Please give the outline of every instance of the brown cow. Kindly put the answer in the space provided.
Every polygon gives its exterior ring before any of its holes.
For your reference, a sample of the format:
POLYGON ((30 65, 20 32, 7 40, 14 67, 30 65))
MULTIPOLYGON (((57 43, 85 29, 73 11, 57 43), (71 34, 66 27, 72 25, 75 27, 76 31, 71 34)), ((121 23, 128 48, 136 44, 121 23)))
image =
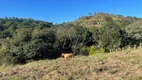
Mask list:
POLYGON ((66 59, 71 58, 73 58, 73 54, 71 53, 62 53, 61 56, 62 56, 66 59))

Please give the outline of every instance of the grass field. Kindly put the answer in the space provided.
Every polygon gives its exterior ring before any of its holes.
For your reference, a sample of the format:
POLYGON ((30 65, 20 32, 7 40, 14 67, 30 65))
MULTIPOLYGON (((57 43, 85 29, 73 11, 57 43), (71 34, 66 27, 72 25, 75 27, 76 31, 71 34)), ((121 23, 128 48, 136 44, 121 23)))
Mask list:
POLYGON ((142 80, 142 50, 140 49, 135 49, 137 50, 132 49, 128 49, 128 50, 116 52, 114 53, 107 53, 99 54, 91 56, 77 56, 72 59, 68 60, 63 60, 65 59, 61 58, 54 60, 43 60, 31 62, 23 65, 7 66, 0 66, 0 80, 142 80))

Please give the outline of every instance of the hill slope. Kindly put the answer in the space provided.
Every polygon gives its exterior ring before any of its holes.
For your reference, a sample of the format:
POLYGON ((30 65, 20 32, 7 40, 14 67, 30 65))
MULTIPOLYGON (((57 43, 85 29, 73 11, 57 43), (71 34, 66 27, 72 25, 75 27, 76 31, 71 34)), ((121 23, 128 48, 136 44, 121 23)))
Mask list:
POLYGON ((137 80, 142 79, 142 73, 141 75, 142 69, 142 53, 140 53, 142 50, 140 49, 135 50, 131 49, 131 50, 122 51, 115 53, 117 54, 112 53, 100 54, 94 56, 82 57, 75 57, 74 59, 66 60, 60 58, 56 60, 50 60, 52 61, 45 60, 32 62, 24 65, 8 66, 10 67, 1 66, 0 69, 0 79, 3 80, 45 80, 87 80, 117 80, 115 79, 122 80, 137 80))
POLYGON ((112 21, 111 20, 118 22, 117 23, 121 25, 122 23, 122 25, 126 25, 130 24, 139 20, 142 20, 141 18, 138 18, 129 16, 125 17, 121 15, 117 15, 105 13, 94 13, 96 14, 91 14, 88 16, 83 16, 81 17, 77 20, 72 23, 77 24, 88 27, 100 27, 101 26, 108 21, 112 21))

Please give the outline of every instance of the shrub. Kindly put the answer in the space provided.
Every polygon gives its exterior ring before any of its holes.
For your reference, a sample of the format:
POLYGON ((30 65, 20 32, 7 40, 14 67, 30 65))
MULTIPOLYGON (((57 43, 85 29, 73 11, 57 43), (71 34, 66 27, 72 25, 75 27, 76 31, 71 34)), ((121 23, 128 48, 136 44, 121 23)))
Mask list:
POLYGON ((6 46, 4 45, 2 45, 0 49, 0 55, 4 55, 3 54, 8 52, 8 50, 6 46))
POLYGON ((89 49, 89 55, 92 55, 96 53, 95 50, 95 46, 91 46, 89 49))
POLYGON ((88 56, 89 54, 89 52, 88 47, 83 47, 82 49, 81 47, 80 54, 83 55, 88 56))
POLYGON ((5 55, 8 51, 7 47, 4 45, 2 45, 0 49, 0 63, 1 65, 4 61, 5 55))
POLYGON ((7 63, 10 64, 19 64, 26 63, 27 62, 26 57, 23 50, 23 46, 19 46, 17 47, 15 46, 11 46, 10 52, 8 53, 6 53, 5 57, 7 58, 5 58, 7 63))
POLYGON ((89 55, 93 55, 99 53, 104 53, 105 49, 101 48, 98 48, 98 49, 94 46, 90 46, 89 51, 89 55))

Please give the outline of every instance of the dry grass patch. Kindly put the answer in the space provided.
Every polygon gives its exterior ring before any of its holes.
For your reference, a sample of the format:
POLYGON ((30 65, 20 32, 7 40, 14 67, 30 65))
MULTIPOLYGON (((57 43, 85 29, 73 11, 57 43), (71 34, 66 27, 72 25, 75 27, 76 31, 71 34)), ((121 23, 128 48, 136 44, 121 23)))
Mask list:
POLYGON ((0 79, 3 80, 137 80, 141 79, 142 73, 142 58, 141 49, 136 49, 138 50, 132 50, 120 51, 116 53, 112 53, 100 54, 95 55, 86 57, 87 56, 76 56, 75 58, 67 60, 60 58, 56 60, 44 60, 36 61, 23 65, 17 65, 13 67, 0 67, 0 79))

